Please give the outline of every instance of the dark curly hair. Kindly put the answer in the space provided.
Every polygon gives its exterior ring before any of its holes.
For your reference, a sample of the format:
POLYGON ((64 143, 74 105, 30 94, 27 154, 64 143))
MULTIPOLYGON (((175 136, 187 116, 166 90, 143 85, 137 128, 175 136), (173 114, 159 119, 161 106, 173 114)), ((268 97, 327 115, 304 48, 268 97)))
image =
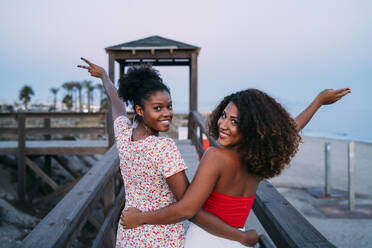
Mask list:
POLYGON ((118 94, 127 104, 131 103, 134 110, 136 105, 138 105, 144 108, 143 101, 148 99, 152 94, 158 91, 167 91, 170 95, 170 90, 163 82, 160 76, 158 71, 147 64, 143 64, 139 66, 133 66, 129 68, 127 72, 123 77, 119 79, 119 83, 118 94))
POLYGON ((236 145, 241 158, 241 162, 247 165, 247 169, 249 173, 265 178, 270 178, 280 174, 282 170, 290 161, 297 151, 301 138, 298 134, 294 120, 290 117, 289 113, 280 104, 267 94, 257 89, 249 89, 226 96, 211 114, 208 123, 208 129, 209 133, 213 138, 217 139, 219 135, 218 125, 217 123, 225 108, 230 102, 234 103, 239 111, 238 124, 238 130, 241 135, 241 141, 236 145))

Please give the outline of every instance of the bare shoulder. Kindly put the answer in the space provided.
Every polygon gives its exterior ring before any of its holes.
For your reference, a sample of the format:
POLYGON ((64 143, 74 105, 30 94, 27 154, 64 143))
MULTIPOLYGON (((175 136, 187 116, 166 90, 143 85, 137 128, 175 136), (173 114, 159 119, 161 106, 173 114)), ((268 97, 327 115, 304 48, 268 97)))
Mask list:
POLYGON ((213 161, 213 164, 216 165, 220 165, 224 164, 230 159, 231 155, 229 150, 224 148, 218 147, 209 147, 205 152, 203 156, 201 161, 213 161))

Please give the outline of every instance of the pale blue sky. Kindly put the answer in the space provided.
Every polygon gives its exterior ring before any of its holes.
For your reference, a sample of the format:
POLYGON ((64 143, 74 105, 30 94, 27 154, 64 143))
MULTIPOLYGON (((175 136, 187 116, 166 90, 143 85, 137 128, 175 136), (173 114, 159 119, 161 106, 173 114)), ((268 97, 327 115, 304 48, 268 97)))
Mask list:
MULTIPOLYGON (((157 35, 202 47, 199 57, 199 100, 201 109, 202 102, 214 103, 228 93, 244 88, 255 87, 268 92, 290 108, 295 105, 299 106, 310 101, 321 89, 328 88, 352 87, 353 93, 341 102, 330 108, 336 112, 359 110, 367 111, 360 115, 355 123, 370 122, 372 117, 366 117, 372 109, 370 102, 372 61, 372 1, 349 1, 237 1, 141 1, 45 1, 40 0, 28 1, 13 1, 0 2, 0 33, 1 37, 0 60, 1 86, 0 99, 10 101, 16 100, 20 88, 25 84, 32 85, 36 92, 34 99, 51 100, 52 96, 48 88, 60 86, 64 81, 89 79, 87 73, 75 67, 80 62, 79 57, 84 56, 101 65, 107 67, 107 57, 104 47, 150 36, 157 35)), ((174 101, 187 102, 188 80, 187 67, 164 69, 159 68, 165 80, 171 87, 174 101)), ((61 90, 58 97, 64 96, 61 90)))

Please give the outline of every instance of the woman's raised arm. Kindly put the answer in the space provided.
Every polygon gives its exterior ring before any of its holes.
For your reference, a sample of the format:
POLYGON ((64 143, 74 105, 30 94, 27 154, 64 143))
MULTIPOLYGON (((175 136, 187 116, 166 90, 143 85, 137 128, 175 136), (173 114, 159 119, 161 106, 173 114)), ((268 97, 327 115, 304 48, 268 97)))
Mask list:
POLYGON ((311 119, 318 109, 323 105, 327 105, 335 103, 348 93, 352 93, 350 88, 344 88, 338 90, 328 89, 324 90, 317 95, 317 96, 309 106, 294 119, 296 124, 297 131, 301 131, 311 119))
POLYGON ((125 115, 126 117, 126 106, 124 102, 119 98, 116 87, 114 85, 107 74, 105 70, 101 67, 92 63, 88 60, 84 58, 80 58, 89 65, 88 66, 84 65, 78 65, 79 68, 87 69, 90 74, 94 77, 101 78, 104 87, 109 99, 112 111, 112 116, 114 121, 118 116, 125 115))

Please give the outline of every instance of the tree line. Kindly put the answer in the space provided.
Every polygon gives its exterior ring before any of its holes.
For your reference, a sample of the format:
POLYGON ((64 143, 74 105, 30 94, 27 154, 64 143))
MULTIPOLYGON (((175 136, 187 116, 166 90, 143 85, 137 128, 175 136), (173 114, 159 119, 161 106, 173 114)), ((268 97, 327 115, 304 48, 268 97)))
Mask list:
MULTIPOLYGON (((65 107, 68 111, 83 112, 86 108, 88 112, 92 111, 93 94, 94 90, 99 90, 99 95, 100 111, 107 110, 108 104, 108 99, 104 90, 102 84, 98 84, 94 85, 92 81, 88 80, 82 81, 72 81, 64 82, 60 88, 56 87, 50 88, 50 91, 53 95, 53 105, 49 107, 49 111, 57 111, 57 96, 58 92, 62 89, 64 90, 64 95, 61 102, 65 107), (85 102, 84 104, 83 93, 85 93, 85 102)), ((25 110, 29 110, 29 105, 32 97, 35 93, 31 86, 25 84, 21 89, 19 93, 19 99, 22 103, 25 110)), ((14 111, 13 106, 9 105, 0 106, 0 111, 5 111, 10 112, 14 111)))

